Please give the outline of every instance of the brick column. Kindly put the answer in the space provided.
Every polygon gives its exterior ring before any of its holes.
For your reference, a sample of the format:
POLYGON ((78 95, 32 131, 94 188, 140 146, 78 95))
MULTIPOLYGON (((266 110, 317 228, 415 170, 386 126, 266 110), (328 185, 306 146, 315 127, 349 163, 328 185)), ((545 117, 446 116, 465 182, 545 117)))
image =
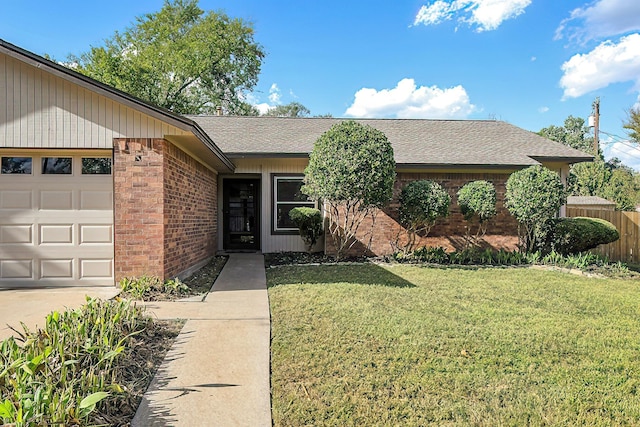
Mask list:
POLYGON ((164 218, 163 159, 166 141, 162 139, 137 139, 123 138, 114 140, 114 216, 115 278, 117 282, 124 277, 133 277, 147 275, 164 278, 164 218))

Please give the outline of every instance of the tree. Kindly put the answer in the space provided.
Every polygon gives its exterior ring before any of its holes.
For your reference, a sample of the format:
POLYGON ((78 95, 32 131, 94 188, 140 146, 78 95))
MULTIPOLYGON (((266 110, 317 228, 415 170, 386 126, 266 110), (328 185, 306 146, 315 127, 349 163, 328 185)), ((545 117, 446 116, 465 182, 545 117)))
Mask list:
POLYGON ((336 248, 336 258, 340 260, 346 251, 358 241, 357 234, 362 223, 369 216, 372 220, 372 231, 378 209, 387 205, 391 201, 395 176, 395 163, 392 146, 383 133, 367 125, 363 125, 353 121, 343 121, 333 126, 318 138, 310 155, 309 163, 305 171, 304 185, 302 191, 314 200, 324 200, 329 222, 329 230, 336 248))
POLYGON ((519 223, 520 248, 526 252, 533 251, 537 243, 536 235, 539 228, 552 218, 556 217, 561 206, 566 203, 566 193, 559 175, 555 172, 538 165, 529 167, 511 174, 506 183, 505 205, 509 211, 519 223))
POLYGON ((314 246, 322 235, 322 217, 321 212, 319 209, 307 207, 296 207, 289 212, 289 216, 299 230, 299 233, 305 244, 308 252, 311 252, 314 246))
POLYGON ((630 138, 634 140, 636 143, 640 143, 640 107, 636 106, 631 108, 627 111, 627 121, 623 125, 624 128, 628 130, 628 134, 630 138))
POLYGON ((148 102, 180 114, 213 113, 219 105, 228 113, 243 115, 255 113, 255 109, 244 100, 244 92, 252 89, 257 82, 264 53, 262 47, 253 41, 254 31, 252 26, 236 18, 231 18, 222 12, 205 12, 199 8, 197 0, 166 0, 161 11, 137 17, 135 24, 121 33, 117 32, 100 47, 93 47, 78 57, 70 57, 68 61, 74 65, 78 71, 148 102))
POLYGON ((496 207, 497 197, 494 185, 487 181, 479 180, 465 184, 457 193, 459 206, 464 217, 468 223, 467 230, 467 242, 475 242, 486 233, 488 221, 497 215, 496 207), (475 234, 471 231, 474 220, 478 222, 477 229, 475 234))
POLYGON ((279 105, 269 110, 263 114, 264 116, 285 117, 308 117, 311 111, 303 105, 297 102, 292 102, 289 104, 283 105, 279 105))
POLYGON ((593 137, 589 136, 589 128, 585 124, 584 119, 570 115, 565 121, 563 127, 552 125, 546 128, 541 129, 537 134, 552 140, 582 151, 586 153, 593 154, 593 137))
POLYGON ((405 247, 405 252, 413 250, 418 235, 426 236, 439 218, 445 217, 449 214, 450 197, 440 184, 427 180, 409 182, 402 190, 399 199, 399 218, 400 222, 405 228, 408 233, 409 238, 405 247))

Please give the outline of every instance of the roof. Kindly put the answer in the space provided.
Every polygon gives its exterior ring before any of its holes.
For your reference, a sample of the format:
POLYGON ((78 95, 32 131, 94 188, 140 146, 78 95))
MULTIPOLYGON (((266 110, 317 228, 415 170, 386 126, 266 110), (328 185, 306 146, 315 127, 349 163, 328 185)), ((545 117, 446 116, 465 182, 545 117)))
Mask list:
POLYGON ((216 159, 215 166, 225 171, 233 171, 235 167, 229 159, 201 128, 197 123, 190 119, 144 101, 131 95, 47 59, 0 39, 0 53, 4 53, 23 62, 44 70, 54 75, 91 91, 102 95, 112 100, 142 112, 150 116, 175 126, 183 130, 192 132, 196 137, 216 159))
MULTIPOLYGON (((591 161, 593 157, 580 151, 555 142, 505 122, 489 120, 437 120, 415 119, 354 119, 357 122, 371 126, 383 132, 392 144, 397 164, 417 167, 461 165, 468 167, 524 167, 550 161, 573 163, 591 161)), ((301 157, 309 155, 316 140, 333 125, 347 119, 333 118, 302 118, 219 116, 188 116, 201 126, 224 152, 230 157, 301 157)))
POLYGON ((597 205, 616 206, 616 203, 600 197, 596 196, 567 196, 567 205, 597 205))

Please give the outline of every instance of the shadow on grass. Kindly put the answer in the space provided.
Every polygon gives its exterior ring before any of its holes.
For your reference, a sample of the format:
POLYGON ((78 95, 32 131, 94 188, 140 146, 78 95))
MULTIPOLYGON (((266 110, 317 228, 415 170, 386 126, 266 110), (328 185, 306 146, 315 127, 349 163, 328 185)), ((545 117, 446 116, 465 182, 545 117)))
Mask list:
POLYGON ((267 270, 267 282, 269 288, 277 286, 295 284, 315 284, 344 283, 405 288, 411 288, 416 287, 414 284, 384 268, 375 264, 326 264, 322 265, 307 265, 283 266, 267 270))

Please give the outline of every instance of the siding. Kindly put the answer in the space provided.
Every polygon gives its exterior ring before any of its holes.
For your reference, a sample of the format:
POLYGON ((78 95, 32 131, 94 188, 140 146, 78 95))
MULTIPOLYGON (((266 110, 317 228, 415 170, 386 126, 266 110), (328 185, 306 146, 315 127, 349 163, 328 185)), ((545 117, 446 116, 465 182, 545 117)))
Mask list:
POLYGON ((162 138, 166 135, 179 135, 188 133, 182 130, 93 92, 3 54, 0 54, 0 147, 11 148, 113 148, 113 138, 162 138))
MULTIPOLYGON (((233 159, 236 166, 235 175, 228 175, 227 178, 240 178, 243 174, 248 177, 259 177, 261 181, 261 202, 260 206, 261 226, 260 234, 261 250, 264 253, 287 251, 305 251, 305 246, 299 235, 271 235, 272 207, 272 186, 271 177, 272 173, 284 174, 288 173, 295 174, 302 174, 308 163, 308 159, 289 158, 291 159, 233 159)), ((219 228, 218 239, 219 248, 223 248, 223 230, 219 228)), ((222 200, 222 188, 225 182, 223 177, 223 184, 219 186, 219 200, 222 200)), ((220 206, 218 218, 222 218, 222 207, 220 206)), ((322 244, 318 245, 318 250, 322 250, 322 244)), ((220 227, 222 227, 222 221, 219 221, 220 227)))

